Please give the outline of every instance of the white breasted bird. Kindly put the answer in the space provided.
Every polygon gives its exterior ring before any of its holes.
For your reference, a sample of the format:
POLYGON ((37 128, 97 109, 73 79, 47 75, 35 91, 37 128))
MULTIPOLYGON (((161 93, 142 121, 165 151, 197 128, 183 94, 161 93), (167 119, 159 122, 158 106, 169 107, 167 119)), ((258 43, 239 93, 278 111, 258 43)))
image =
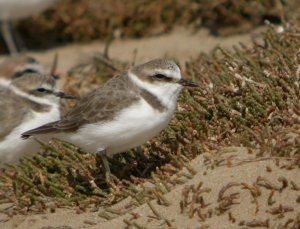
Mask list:
POLYGON ((37 139, 51 136, 74 144, 91 153, 96 153, 100 155, 107 172, 110 173, 110 169, 106 156, 111 156, 138 146, 144 143, 159 134, 168 124, 176 108, 177 100, 179 94, 183 86, 187 86, 196 87, 197 85, 190 81, 182 79, 180 70, 176 63, 172 61, 163 59, 156 59, 146 63, 136 66, 112 78, 103 86, 82 98, 81 101, 64 116, 60 120, 46 124, 22 134, 22 138, 26 139, 33 135, 37 139))
POLYGON ((52 75, 44 75, 37 73, 27 73, 21 77, 15 78, 8 84, 4 86, 0 84, 0 164, 4 162, 9 163, 17 162, 22 155, 36 152, 39 148, 39 144, 32 139, 25 141, 19 138, 23 132, 50 122, 60 120, 59 101, 60 98, 73 98, 73 97, 65 94, 57 89, 55 82, 55 80, 52 75))

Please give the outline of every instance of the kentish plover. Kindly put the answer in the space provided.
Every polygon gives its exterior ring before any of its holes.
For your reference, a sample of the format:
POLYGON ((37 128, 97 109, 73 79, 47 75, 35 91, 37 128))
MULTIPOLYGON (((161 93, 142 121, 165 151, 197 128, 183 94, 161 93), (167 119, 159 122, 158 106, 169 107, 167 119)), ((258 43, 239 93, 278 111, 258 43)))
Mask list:
POLYGON ((50 136, 70 142, 80 147, 87 152, 100 154, 106 170, 110 172, 109 166, 106 156, 111 156, 138 146, 157 135, 167 126, 176 108, 177 98, 183 86, 198 86, 190 81, 182 79, 180 69, 173 61, 161 59, 156 59, 134 67, 109 80, 105 85, 82 98, 80 102, 58 121, 52 122, 21 134, 24 139, 28 138, 33 135, 37 139, 50 136))

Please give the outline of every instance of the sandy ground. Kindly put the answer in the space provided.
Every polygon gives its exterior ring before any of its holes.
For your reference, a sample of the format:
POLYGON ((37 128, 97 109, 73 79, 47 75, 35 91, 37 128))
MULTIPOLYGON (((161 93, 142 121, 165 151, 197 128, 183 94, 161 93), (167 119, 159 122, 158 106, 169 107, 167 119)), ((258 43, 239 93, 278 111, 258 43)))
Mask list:
MULTIPOLYGON (((114 40, 111 45, 109 51, 109 55, 111 58, 123 61, 131 61, 135 59, 137 63, 160 57, 169 57, 174 58, 183 64, 190 58, 196 57, 201 52, 207 52, 213 49, 217 45, 229 48, 241 42, 248 44, 253 36, 258 36, 257 34, 266 28, 261 27, 248 34, 236 35, 222 38, 213 36, 209 34, 208 30, 204 29, 194 32, 189 29, 182 28, 178 28, 169 34, 155 37, 140 39, 132 39, 114 40)), ((49 70, 52 65, 53 59, 55 54, 58 53, 59 57, 58 69, 62 72, 65 72, 78 63, 90 56, 98 52, 103 52, 105 48, 105 43, 98 41, 86 44, 74 44, 43 51, 29 52, 28 54, 34 57, 38 60, 49 70)), ((8 56, 0 56, 0 61, 1 61, 8 56)))
MULTIPOLYGON (((2 224, 1 229, 22 228, 38 229, 53 228, 59 229, 68 228, 87 228, 91 229, 104 228, 125 228, 130 224, 135 228, 188 228, 192 229, 201 228, 250 228, 254 227, 267 228, 292 228, 300 212, 300 189, 296 190, 300 185, 300 169, 288 169, 289 162, 283 159, 279 161, 272 158, 262 158, 258 159, 245 148, 231 147, 218 152, 201 155, 194 159, 190 164, 196 173, 185 183, 175 187, 164 196, 168 202, 168 206, 163 205, 154 200, 150 203, 154 211, 150 208, 149 204, 144 204, 122 215, 114 215, 114 219, 106 220, 98 215, 105 209, 95 210, 77 214, 75 209, 60 209, 53 213, 26 216, 18 215, 2 224)), ((113 206, 109 209, 121 210, 131 200, 129 198, 113 206)))

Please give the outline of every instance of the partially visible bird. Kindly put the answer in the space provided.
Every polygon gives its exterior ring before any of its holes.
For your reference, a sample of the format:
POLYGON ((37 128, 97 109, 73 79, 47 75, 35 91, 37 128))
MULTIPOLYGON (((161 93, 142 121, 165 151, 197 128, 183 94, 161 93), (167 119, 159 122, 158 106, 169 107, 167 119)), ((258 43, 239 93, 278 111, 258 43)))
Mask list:
POLYGON ((0 158, 0 164, 4 162, 9 163, 16 162, 22 155, 35 153, 39 148, 39 144, 32 139, 25 141, 20 138, 20 134, 26 131, 52 121, 57 121, 60 117, 59 103, 60 98, 75 98, 58 90, 54 77, 51 75, 45 75, 37 73, 29 73, 19 77, 15 78, 8 84, 4 86, 0 84, 0 158))
POLYGON ((36 14, 44 10, 57 0, 0 0, 0 13, 1 29, 3 37, 10 52, 13 55, 18 53, 18 48, 17 48, 13 34, 12 21, 28 17, 34 14, 36 14))

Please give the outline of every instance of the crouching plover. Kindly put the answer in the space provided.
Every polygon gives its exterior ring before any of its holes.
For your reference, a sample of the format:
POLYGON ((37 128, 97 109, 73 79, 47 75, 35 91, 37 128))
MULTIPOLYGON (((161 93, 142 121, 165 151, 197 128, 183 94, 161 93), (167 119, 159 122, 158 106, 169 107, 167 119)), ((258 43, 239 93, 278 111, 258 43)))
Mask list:
POLYGON ((54 78, 50 75, 45 75, 34 73, 30 74, 26 74, 21 77, 13 79, 9 85, 5 86, 0 86, 0 164, 4 162, 11 163, 16 162, 22 154, 33 153, 39 149, 38 143, 33 140, 27 141, 23 141, 20 137, 21 133, 52 121, 56 121, 60 119, 59 102, 59 98, 74 98, 59 91, 56 87, 54 78))
POLYGON ((86 96, 59 121, 53 122, 23 133, 22 136, 25 139, 33 135, 37 138, 41 138, 44 136, 50 136, 70 142, 80 147, 87 152, 96 153, 101 156, 106 171, 110 174, 109 164, 106 156, 111 156, 138 146, 144 143, 155 136, 167 126, 176 108, 177 98, 183 86, 198 86, 190 81, 182 79, 179 67, 172 61, 161 59, 156 59, 144 64, 136 66, 124 72, 108 81, 104 86, 92 92, 86 96))

